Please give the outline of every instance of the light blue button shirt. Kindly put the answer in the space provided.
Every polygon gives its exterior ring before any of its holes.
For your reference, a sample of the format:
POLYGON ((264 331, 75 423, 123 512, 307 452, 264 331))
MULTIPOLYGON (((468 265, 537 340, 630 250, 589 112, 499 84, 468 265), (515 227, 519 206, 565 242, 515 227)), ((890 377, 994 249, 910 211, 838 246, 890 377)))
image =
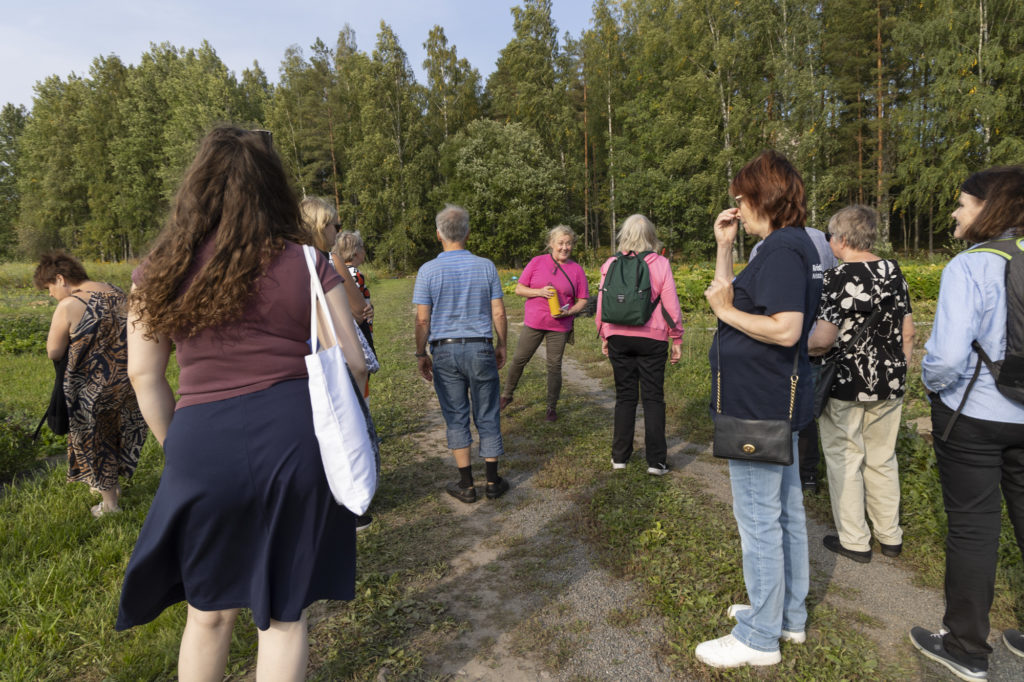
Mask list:
MULTIPOLYGON (((931 335, 925 346, 926 355, 922 361, 922 379, 927 389, 937 392, 943 403, 953 411, 959 406, 978 360, 978 355, 971 349, 971 341, 976 340, 994 361, 1004 358, 1006 337, 1006 304, 1005 273, 1006 259, 996 254, 963 252, 952 259, 943 271, 937 309, 931 335)), ((1009 400, 999 393, 987 368, 982 364, 979 377, 971 391, 962 413, 972 418, 1005 423, 1024 424, 1024 407, 1009 400)))

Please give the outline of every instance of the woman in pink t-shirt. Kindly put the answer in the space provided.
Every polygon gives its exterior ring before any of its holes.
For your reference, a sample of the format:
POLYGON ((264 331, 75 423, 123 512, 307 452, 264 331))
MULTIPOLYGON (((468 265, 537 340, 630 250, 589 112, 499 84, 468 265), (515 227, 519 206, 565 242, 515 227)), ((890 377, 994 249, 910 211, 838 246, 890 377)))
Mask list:
POLYGON ((602 321, 602 301, 599 295, 596 321, 598 334, 602 340, 602 351, 609 359, 613 370, 616 394, 611 455, 613 469, 624 469, 633 452, 634 433, 637 403, 642 399, 645 425, 645 452, 649 474, 658 476, 668 474, 665 423, 664 382, 666 360, 676 365, 681 357, 682 334, 681 311, 670 262, 658 253, 662 245, 657 238, 655 227, 646 216, 636 214, 627 218, 620 227, 618 235, 618 252, 602 264, 599 291, 603 290, 608 269, 618 257, 643 254, 649 270, 652 301, 659 300, 649 320, 644 325, 634 326, 602 321))
POLYGON ((561 365, 565 346, 572 332, 574 317, 587 303, 588 285, 585 272, 579 264, 569 258, 577 237, 572 229, 564 225, 559 225, 549 230, 547 253, 534 257, 526 266, 516 286, 515 293, 525 298, 524 325, 508 370, 507 379, 499 405, 503 410, 513 399, 513 395, 524 368, 543 340, 546 344, 547 376, 547 402, 546 421, 557 420, 556 408, 561 388, 561 365), (550 299, 557 297, 559 313, 552 315, 550 299))

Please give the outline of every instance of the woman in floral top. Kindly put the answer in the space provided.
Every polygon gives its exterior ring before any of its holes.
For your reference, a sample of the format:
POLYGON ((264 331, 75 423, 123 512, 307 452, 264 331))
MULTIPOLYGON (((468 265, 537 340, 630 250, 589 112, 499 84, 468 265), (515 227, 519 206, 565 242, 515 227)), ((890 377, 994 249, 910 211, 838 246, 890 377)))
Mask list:
POLYGON ((902 530, 899 525, 900 493, 897 462, 894 449, 900 422, 908 362, 913 346, 914 328, 907 284, 895 260, 882 259, 870 252, 877 235, 878 213, 872 208, 856 205, 842 209, 830 220, 828 234, 833 252, 843 263, 825 274, 818 324, 809 341, 811 355, 829 352, 825 360, 835 360, 836 372, 829 400, 819 422, 837 536, 829 535, 822 540, 827 549, 864 564, 871 560, 871 534, 864 514, 869 518, 884 555, 895 558, 902 550, 902 530))

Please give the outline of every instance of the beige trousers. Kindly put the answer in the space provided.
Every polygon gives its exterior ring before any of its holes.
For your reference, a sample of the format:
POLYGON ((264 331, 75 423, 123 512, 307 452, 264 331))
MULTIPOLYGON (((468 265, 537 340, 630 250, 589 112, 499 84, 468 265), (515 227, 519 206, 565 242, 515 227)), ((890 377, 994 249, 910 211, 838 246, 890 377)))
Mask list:
POLYGON ((880 543, 894 545, 902 543, 902 530, 899 525, 900 492, 897 461, 894 449, 901 419, 902 399, 870 401, 844 401, 831 398, 818 422, 826 465, 833 517, 842 546, 852 551, 868 551, 871 547, 871 535, 865 516, 865 511, 872 524, 875 536, 880 543))

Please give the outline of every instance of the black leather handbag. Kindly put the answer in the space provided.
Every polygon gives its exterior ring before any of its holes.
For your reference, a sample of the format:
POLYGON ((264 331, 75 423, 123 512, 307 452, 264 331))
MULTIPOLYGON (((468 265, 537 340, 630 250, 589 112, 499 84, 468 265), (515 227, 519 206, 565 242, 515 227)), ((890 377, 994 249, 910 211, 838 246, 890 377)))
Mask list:
MULTIPOLYGON (((777 464, 787 466, 793 463, 792 419, 798 380, 799 343, 796 348, 792 373, 790 379, 791 383, 788 419, 784 420, 779 419, 763 420, 732 417, 721 412, 721 377, 722 367, 717 345, 718 369, 716 379, 716 410, 714 417, 713 455, 718 458, 777 464)), ((720 343, 720 335, 715 344, 720 343)))

